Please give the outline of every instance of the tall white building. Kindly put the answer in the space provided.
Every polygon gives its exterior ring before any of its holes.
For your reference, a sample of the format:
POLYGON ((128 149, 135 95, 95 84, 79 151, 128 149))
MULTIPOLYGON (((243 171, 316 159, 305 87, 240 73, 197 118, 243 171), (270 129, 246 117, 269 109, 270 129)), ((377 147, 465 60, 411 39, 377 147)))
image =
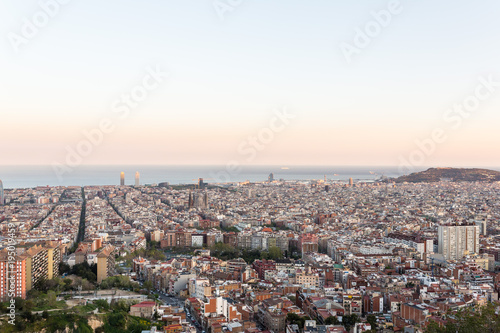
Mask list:
POLYGON ((442 225, 438 227, 438 252, 443 255, 446 260, 458 260, 464 257, 466 254, 479 253, 479 240, 480 228, 476 225, 442 225))
POLYGON ((192 247, 202 247, 203 245, 203 235, 192 235, 192 247))
POLYGON ((487 220, 485 219, 486 220, 476 221, 475 220, 475 224, 479 226, 480 230, 480 233, 485 236, 487 235, 487 220))
POLYGON ((136 172, 135 177, 135 186, 139 186, 140 184, 140 173, 138 172, 136 172))

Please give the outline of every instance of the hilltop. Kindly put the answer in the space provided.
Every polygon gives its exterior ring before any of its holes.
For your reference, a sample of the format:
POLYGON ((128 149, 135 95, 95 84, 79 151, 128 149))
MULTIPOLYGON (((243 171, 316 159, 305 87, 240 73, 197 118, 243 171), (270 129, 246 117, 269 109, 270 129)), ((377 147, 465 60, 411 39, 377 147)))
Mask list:
POLYGON ((472 182, 476 181, 487 182, 500 181, 500 172, 492 170, 475 168, 429 168, 429 169, 421 172, 413 173, 409 175, 402 176, 394 179, 396 183, 405 182, 417 183, 420 182, 437 182, 442 180, 472 182))

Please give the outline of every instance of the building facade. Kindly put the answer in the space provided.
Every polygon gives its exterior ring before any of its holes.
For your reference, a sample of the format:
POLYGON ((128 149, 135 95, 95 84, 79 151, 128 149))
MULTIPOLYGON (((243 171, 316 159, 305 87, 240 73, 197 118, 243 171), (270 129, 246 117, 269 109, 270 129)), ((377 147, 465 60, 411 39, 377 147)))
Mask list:
POLYGON ((480 228, 476 225, 442 225, 438 227, 438 252, 443 255, 446 260, 458 260, 462 258, 467 254, 479 254, 479 238, 480 228))

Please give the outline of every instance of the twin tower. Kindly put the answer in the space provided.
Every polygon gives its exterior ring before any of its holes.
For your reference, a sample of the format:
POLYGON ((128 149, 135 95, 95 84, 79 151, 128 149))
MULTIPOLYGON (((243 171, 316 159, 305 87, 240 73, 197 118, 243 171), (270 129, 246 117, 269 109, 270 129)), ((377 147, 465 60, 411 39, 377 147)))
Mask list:
MULTIPOLYGON (((138 172, 136 172, 135 177, 135 186, 139 186, 140 184, 140 173, 138 172)), ((121 172, 120 177, 120 185, 123 186, 125 185, 125 173, 123 172, 121 172)))

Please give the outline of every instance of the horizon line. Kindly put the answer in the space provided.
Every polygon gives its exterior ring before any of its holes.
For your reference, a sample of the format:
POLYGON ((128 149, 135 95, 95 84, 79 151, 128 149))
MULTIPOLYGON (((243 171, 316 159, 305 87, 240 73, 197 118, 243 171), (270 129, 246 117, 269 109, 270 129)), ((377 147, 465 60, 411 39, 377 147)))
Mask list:
MULTIPOLYGON (((333 166, 338 167, 392 167, 396 168, 400 165, 372 164, 240 164, 239 167, 260 167, 258 166, 268 167, 329 167, 333 166)), ((177 166, 181 167, 190 166, 196 166, 200 167, 207 166, 215 166, 219 167, 228 165, 226 164, 186 164, 178 163, 172 164, 163 164, 150 163, 146 164, 84 164, 74 167, 75 168, 89 166, 121 166, 125 167, 136 166, 177 166)), ((415 169, 424 168, 471 168, 494 167, 500 167, 500 165, 451 165, 435 164, 437 165, 414 166, 415 169)), ((49 164, 32 164, 34 163, 27 164, 21 163, 19 164, 0 164, 0 167, 32 166, 53 167, 49 164)))

